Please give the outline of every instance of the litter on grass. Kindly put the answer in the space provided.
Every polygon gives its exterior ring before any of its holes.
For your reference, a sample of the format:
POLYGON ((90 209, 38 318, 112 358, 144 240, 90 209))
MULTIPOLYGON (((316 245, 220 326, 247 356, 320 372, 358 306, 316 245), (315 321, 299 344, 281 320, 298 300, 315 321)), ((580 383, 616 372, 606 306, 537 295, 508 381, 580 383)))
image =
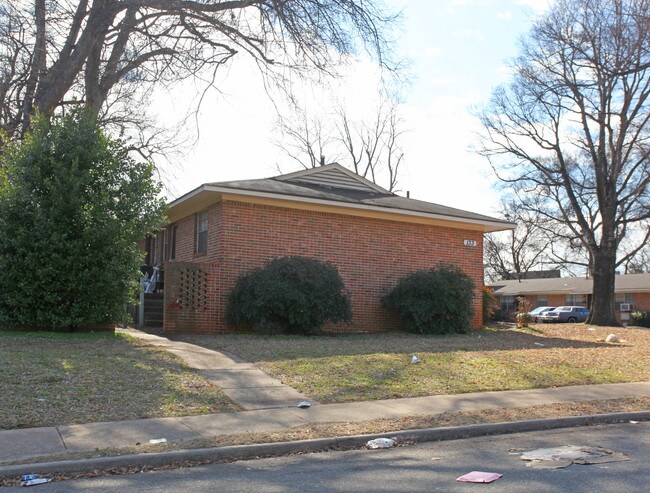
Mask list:
POLYGON ((158 439, 150 439, 149 442, 151 444, 166 443, 167 441, 167 439, 165 438, 162 438, 158 439))
POLYGON ((606 337, 605 342, 610 343, 620 343, 621 341, 619 337, 617 335, 613 334, 610 334, 606 337))
POLYGON ((307 401, 302 401, 298 403, 297 407, 303 409, 311 407, 311 403, 307 401))
POLYGON ((457 478, 456 481, 462 482, 481 483, 490 483, 502 477, 502 474, 490 472, 473 471, 469 473, 464 475, 457 478))
POLYGON ((389 438, 379 438, 377 439, 371 440, 367 442, 366 446, 370 449, 390 448, 396 446, 396 440, 389 438))
POLYGON ((414 364, 420 363, 421 360, 415 355, 412 355, 411 359, 411 363, 414 364))
POLYGON ((50 478, 37 478, 39 477, 25 481, 22 482, 21 485, 26 487, 29 486, 33 486, 35 485, 48 483, 52 481, 52 479, 50 478))
POLYGON ((593 464, 598 464, 621 461, 626 461, 630 459, 626 454, 609 450, 601 447, 591 446, 580 446, 569 445, 561 447, 536 449, 532 451, 523 453, 520 459, 528 461, 527 466, 533 468, 556 469, 568 467, 572 464, 580 464, 584 465, 593 464))

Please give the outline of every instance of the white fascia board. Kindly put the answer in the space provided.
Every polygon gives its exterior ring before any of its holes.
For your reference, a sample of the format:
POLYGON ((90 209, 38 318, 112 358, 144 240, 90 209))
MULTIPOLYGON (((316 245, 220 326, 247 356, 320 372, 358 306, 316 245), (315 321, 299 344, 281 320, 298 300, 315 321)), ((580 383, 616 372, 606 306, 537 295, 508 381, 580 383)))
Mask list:
POLYGON ((206 190, 206 185, 204 184, 189 192, 176 199, 168 204, 168 208, 172 208, 188 200, 202 192, 206 190))
POLYGON ((515 229, 516 225, 512 223, 499 223, 495 222, 460 218, 452 216, 384 207, 370 205, 304 197, 256 191, 235 189, 210 185, 203 185, 202 190, 235 195, 249 196, 272 199, 276 199, 304 203, 347 208, 394 214, 405 216, 427 218, 459 223, 460 224, 469 224, 487 226, 491 229, 486 228, 485 232, 492 232, 511 229, 515 229))

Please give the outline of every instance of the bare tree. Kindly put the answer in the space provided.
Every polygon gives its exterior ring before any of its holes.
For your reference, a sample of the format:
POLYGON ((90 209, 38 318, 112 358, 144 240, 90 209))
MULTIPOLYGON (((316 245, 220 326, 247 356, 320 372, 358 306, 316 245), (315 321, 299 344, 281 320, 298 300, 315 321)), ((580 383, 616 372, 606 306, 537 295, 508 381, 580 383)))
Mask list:
MULTIPOLYGON (((522 200, 521 206, 561 225, 568 240, 579 243, 587 252, 594 285, 589 323, 600 325, 615 325, 614 294, 615 268, 623 259, 617 257, 619 246, 631 229, 638 229, 650 216, 650 162, 648 158, 650 150, 650 3, 646 0, 558 0, 548 13, 536 23, 522 45, 521 55, 513 63, 514 76, 509 86, 497 88, 491 102, 480 115, 484 129, 481 152, 488 157, 498 177, 513 188, 522 200)), ((650 233, 646 227, 629 253, 633 255, 646 244, 650 233)))
POLYGON ((404 152, 400 144, 401 137, 404 133, 402 120, 399 115, 399 103, 384 95, 371 113, 371 119, 354 119, 350 117, 346 108, 341 104, 335 104, 332 112, 321 117, 311 118, 304 112, 297 118, 280 120, 282 136, 276 141, 276 145, 284 151, 292 159, 305 168, 315 167, 321 164, 321 156, 327 158, 328 162, 338 161, 358 174, 382 186, 392 192, 396 191, 399 173, 404 160, 404 152))
POLYGON ((485 274, 490 282, 512 279, 526 279, 528 272, 560 268, 559 264, 550 259, 549 252, 554 240, 547 235, 544 225, 540 223, 541 218, 529 211, 519 208, 516 202, 503 201, 501 215, 518 225, 515 229, 505 232, 487 234, 484 241, 484 254, 485 274))
POLYGON ((384 13, 375 2, 352 0, 297 0, 293 1, 259 0, 59 0, 53 3, 42 0, 5 0, 0 6, 0 128, 14 137, 20 137, 29 126, 30 116, 36 111, 46 114, 52 113, 69 101, 79 101, 110 119, 121 112, 131 115, 132 121, 120 120, 128 126, 135 122, 133 116, 143 108, 138 99, 155 85, 168 85, 197 76, 210 85, 217 69, 238 56, 245 55, 255 61, 267 77, 281 77, 288 70, 293 73, 311 70, 327 72, 344 56, 364 48, 386 66, 388 43, 384 33, 396 18, 384 13))
POLYGON ((629 274, 650 273, 650 244, 646 244, 644 248, 640 249, 637 249, 635 254, 631 256, 625 254, 625 259, 622 263, 625 274, 629 274))
POLYGON ((280 135, 275 141, 275 145, 279 148, 297 164, 305 169, 314 168, 322 164, 322 159, 326 158, 331 162, 337 162, 340 154, 334 154, 334 149, 339 148, 335 134, 335 128, 331 125, 331 121, 313 117, 303 110, 291 118, 282 116, 278 118, 280 135))

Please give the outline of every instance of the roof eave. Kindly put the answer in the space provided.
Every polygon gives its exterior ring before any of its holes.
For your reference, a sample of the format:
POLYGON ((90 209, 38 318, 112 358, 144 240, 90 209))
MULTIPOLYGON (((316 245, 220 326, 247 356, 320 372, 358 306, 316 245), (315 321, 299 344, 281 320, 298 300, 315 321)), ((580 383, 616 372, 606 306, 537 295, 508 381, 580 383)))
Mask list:
POLYGON ((205 184, 175 201, 170 204, 170 208, 182 202, 203 191, 207 191, 217 193, 227 193, 233 195, 249 196, 270 199, 282 200, 303 203, 309 203, 319 205, 341 207, 352 209, 381 212, 388 212, 407 217, 417 217, 434 219, 462 224, 482 225, 484 232, 493 232, 514 229, 517 224, 506 222, 486 221, 475 219, 464 218, 448 215, 437 214, 363 204, 299 196, 268 192, 245 190, 214 185, 205 184))

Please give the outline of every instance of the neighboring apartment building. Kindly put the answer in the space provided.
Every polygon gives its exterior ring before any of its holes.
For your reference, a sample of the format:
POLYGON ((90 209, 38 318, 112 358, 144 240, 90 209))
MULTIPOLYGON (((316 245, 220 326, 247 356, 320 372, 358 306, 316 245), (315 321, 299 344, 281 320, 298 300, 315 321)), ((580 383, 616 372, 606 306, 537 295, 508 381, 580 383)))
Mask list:
MULTIPOLYGON (((523 296, 530 302, 531 309, 540 306, 557 306, 568 305, 590 307, 593 282, 591 278, 577 278, 557 278, 498 281, 490 285, 499 301, 502 312, 507 318, 513 318, 517 307, 516 298, 523 296)), ((617 275, 615 285, 617 318, 620 322, 621 305, 626 305, 632 311, 639 310, 643 311, 650 310, 650 274, 629 274, 625 275, 617 275)))
POLYGON ((225 324, 224 317, 228 296, 239 276, 275 258, 290 255, 306 256, 332 262, 338 269, 351 297, 353 316, 352 325, 339 324, 325 329, 343 331, 383 331, 397 328, 397 320, 381 306, 380 298, 404 276, 414 271, 433 267, 441 262, 457 264, 474 280, 475 288, 473 327, 481 327, 483 272, 483 233, 514 228, 512 223, 482 215, 395 195, 337 164, 332 164, 272 178, 204 184, 171 203, 167 213, 169 223, 156 240, 149 240, 149 261, 164 264, 164 332, 217 332, 233 330, 225 324))

